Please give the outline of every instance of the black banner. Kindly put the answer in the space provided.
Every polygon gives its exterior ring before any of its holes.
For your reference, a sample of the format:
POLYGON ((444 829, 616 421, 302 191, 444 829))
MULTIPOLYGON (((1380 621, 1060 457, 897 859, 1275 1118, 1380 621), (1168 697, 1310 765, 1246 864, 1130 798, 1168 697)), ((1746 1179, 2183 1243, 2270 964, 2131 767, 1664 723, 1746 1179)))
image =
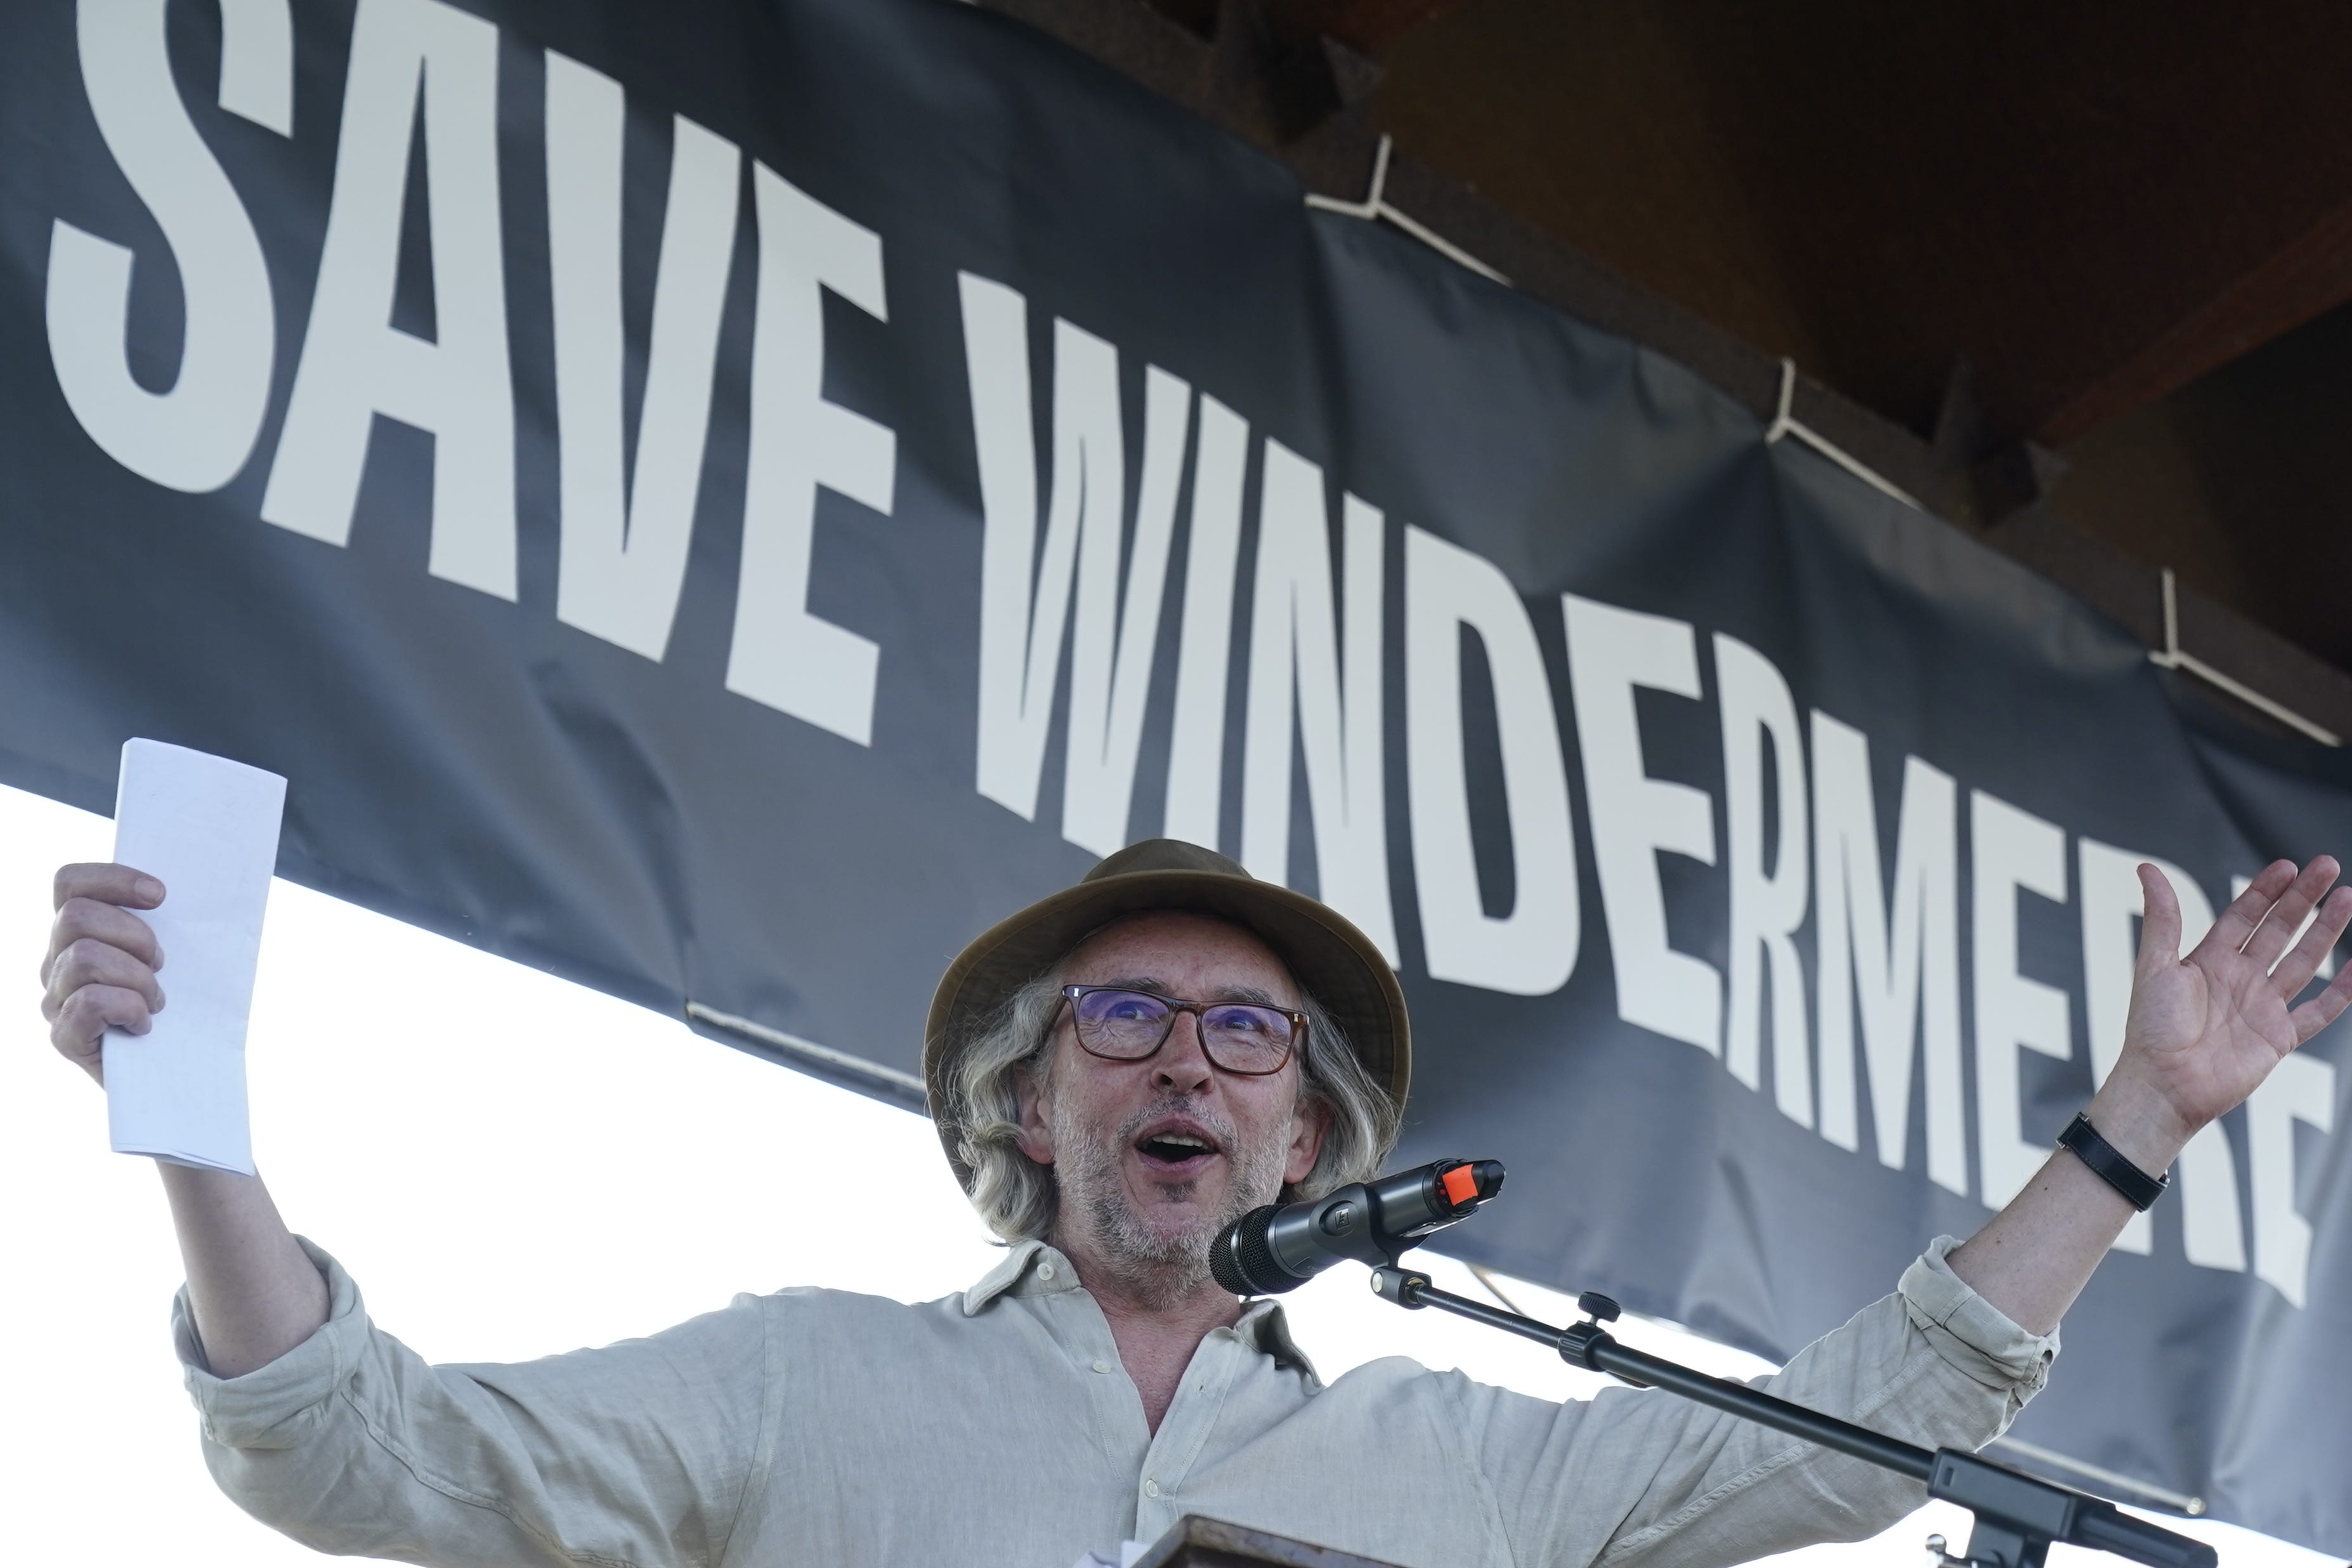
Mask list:
MULTIPOLYGON (((0 22, 0 775, 102 811, 122 739, 140 733, 231 755, 289 776, 284 874, 903 1098, 932 981, 970 934, 1127 841, 1165 832, 1212 843, 1344 909, 1392 953, 1414 1004, 1420 1061, 1403 1159, 1491 1154, 1511 1165, 1512 1198, 1460 1237, 1463 1254, 1783 1354, 1883 1291, 1929 1236, 1969 1232, 2021 1184, 2120 1044, 2143 857, 2165 861, 2197 924, 2266 861, 2352 844, 2352 773, 2340 752, 2265 742, 2198 713, 2126 636, 2032 574, 1794 445, 1681 368, 1527 300, 1390 229, 1307 207, 1285 169, 1045 37, 945 0, 445 4, 438 0, 85 0, 0 22)), ((2021 1437, 2210 1501, 2219 1515, 2341 1553, 2351 1550, 2352 1168, 2340 1136, 2342 1036, 2326 1034, 2196 1144, 2069 1319, 2062 1367, 2021 1437)))

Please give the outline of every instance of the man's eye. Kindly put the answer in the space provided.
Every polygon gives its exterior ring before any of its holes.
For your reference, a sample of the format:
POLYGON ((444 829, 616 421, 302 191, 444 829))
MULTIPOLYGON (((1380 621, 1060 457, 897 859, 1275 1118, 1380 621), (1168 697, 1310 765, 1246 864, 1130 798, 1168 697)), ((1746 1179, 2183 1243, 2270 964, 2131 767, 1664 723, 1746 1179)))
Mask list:
POLYGON ((1103 1015, 1108 1018, 1121 1020, 1139 1020, 1155 1016, 1158 1009, 1149 999, 1138 996, 1128 996, 1112 999, 1103 1015))
POLYGON ((1271 1029, 1266 1016, 1254 1009, 1244 1008, 1221 1009, 1212 1015, 1211 1025, 1226 1033, 1265 1034, 1271 1029))

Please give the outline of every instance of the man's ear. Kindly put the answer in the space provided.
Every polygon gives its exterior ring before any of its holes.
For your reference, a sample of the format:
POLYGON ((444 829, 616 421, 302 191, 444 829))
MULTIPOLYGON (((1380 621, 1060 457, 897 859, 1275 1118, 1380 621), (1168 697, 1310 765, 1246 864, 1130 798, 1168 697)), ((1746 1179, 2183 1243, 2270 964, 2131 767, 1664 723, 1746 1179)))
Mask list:
POLYGON ((1286 1185, 1300 1183, 1312 1172, 1319 1156, 1321 1143, 1330 1121, 1330 1108, 1321 1098, 1308 1096, 1302 1093, 1295 1109, 1293 1120, 1294 1135, 1288 1152, 1284 1179, 1286 1185))
POLYGON ((1021 1132, 1015 1144, 1025 1156, 1039 1165, 1052 1165, 1055 1158, 1050 1125, 1051 1064, 1042 1071, 1022 1070, 1017 1082, 1021 1132))

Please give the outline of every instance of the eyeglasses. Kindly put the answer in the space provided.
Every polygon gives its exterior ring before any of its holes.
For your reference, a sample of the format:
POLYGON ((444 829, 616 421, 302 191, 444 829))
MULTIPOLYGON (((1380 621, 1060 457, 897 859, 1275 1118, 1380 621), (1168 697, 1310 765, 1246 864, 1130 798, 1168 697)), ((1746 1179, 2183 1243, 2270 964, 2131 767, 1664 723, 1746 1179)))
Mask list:
POLYGON ((1191 1002, 1137 990, 1073 984, 1061 988, 1071 1010, 1078 1044, 1090 1054, 1105 1059, 1131 1062, 1152 1058, 1169 1038, 1179 1013, 1192 1013, 1204 1054, 1216 1068, 1240 1076, 1266 1076, 1281 1070, 1305 1035, 1308 1022, 1304 1012, 1251 1004, 1191 1002))

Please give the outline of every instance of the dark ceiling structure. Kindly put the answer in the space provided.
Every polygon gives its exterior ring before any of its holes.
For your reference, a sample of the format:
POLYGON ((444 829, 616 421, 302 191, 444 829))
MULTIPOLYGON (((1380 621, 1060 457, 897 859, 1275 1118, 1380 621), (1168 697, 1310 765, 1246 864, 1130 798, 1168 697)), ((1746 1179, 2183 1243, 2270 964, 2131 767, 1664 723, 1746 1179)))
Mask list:
POLYGON ((1799 7, 1632 0, 981 0, 1034 23, 1277 153, 1318 193, 1362 196, 1383 134, 1392 140, 1386 198, 1544 299, 1670 353, 1769 413, 1784 357, 1801 372, 1800 416, 1945 517, 2036 565, 2161 647, 2160 574, 2178 577, 2181 645, 2342 735, 2352 731, 2352 619, 2338 607, 2352 568, 2352 9, 2317 0, 2231 7, 1824 0, 1799 7))
POLYGON ((1398 4, 1325 4, 1327 31, 1378 26, 1390 55, 1371 115, 1402 145, 1580 249, 1885 416, 1928 437, 1964 363, 1988 438, 2026 438, 2064 454, 2074 472, 2055 490, 2060 512, 2340 665, 2352 665, 2352 621, 2323 587, 2352 567, 2352 323, 2311 324, 2352 294, 2352 8, 2310 0, 2235 6, 1985 4, 1654 5, 1633 0, 1476 0, 1406 27, 1398 4))
POLYGON ((1790 354, 1837 390, 1919 429, 1930 428, 1955 359, 1972 363, 1984 413, 1999 428, 2061 447, 2352 297, 2352 124, 2343 88, 2352 59, 2352 9, 2316 2, 2225 7, 2093 5, 1643 4, 1638 0, 1474 0, 1394 39, 1373 118, 1404 146, 1580 248, 1770 353, 1790 354))

